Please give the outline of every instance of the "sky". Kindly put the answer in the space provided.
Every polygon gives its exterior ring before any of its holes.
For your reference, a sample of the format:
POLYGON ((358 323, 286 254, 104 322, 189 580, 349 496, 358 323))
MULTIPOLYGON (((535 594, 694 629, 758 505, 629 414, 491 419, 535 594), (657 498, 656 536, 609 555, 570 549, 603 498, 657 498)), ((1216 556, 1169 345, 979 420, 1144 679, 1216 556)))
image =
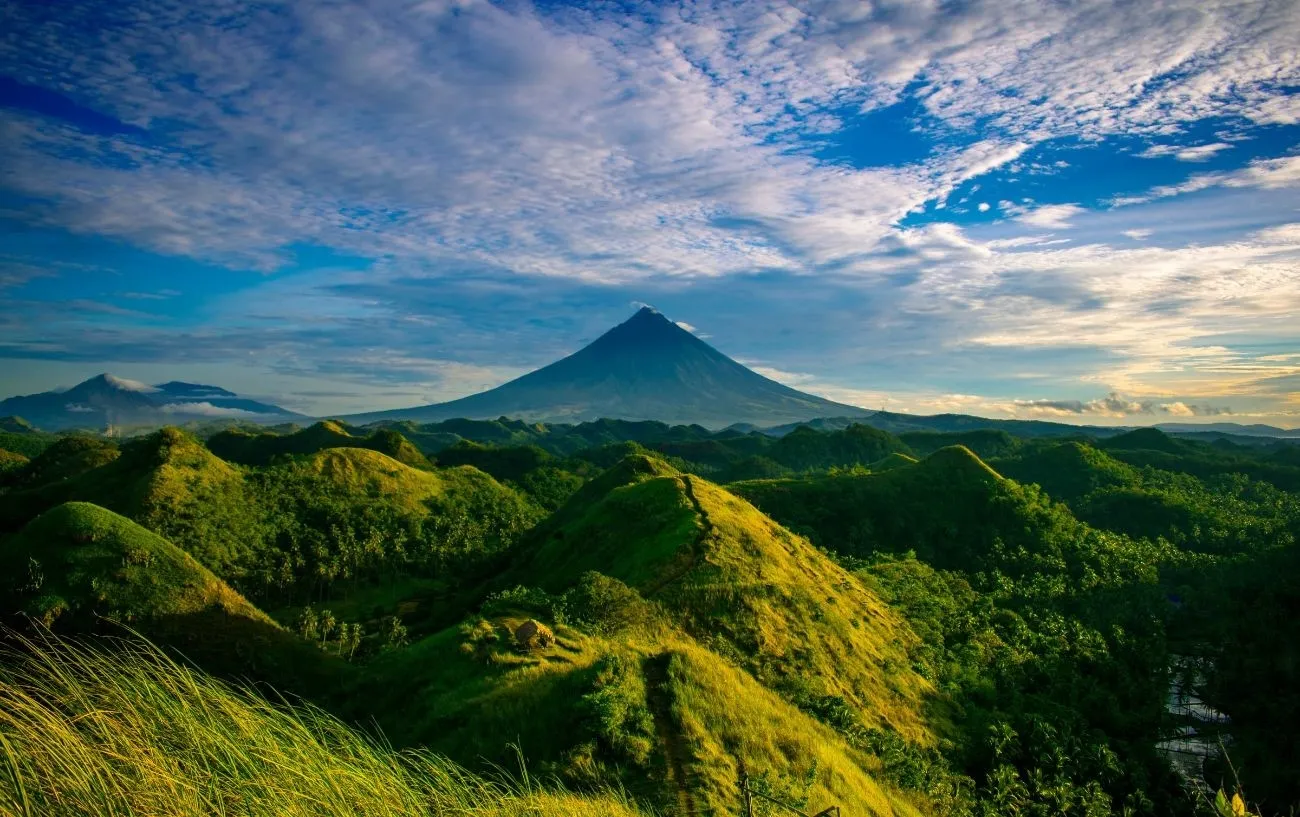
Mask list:
POLYGON ((484 390, 572 352, 648 303, 741 362, 794 387, 869 408, 1112 424, 1218 421, 1300 426, 1300 3, 1245 0, 906 2, 462 2, 139 0, 129 3, 17 0, 0 5, 0 396, 49 390, 106 371, 138 380, 207 382, 317 416, 425 404, 484 390))

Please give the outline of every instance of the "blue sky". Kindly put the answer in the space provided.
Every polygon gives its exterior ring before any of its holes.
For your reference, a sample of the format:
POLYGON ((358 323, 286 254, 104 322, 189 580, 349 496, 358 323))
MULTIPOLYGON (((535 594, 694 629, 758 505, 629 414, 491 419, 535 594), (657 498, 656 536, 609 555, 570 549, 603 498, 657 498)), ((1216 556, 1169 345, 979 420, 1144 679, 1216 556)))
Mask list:
POLYGON ((572 351, 648 302, 741 361, 796 387, 867 407, 1102 423, 1219 420, 1300 426, 1300 6, 1295 2, 741 2, 544 4, 502 2, 19 2, 0 9, 0 395, 28 393, 74 383, 104 370, 135 379, 204 381, 310 413, 340 413, 441 401, 492 386, 572 351))

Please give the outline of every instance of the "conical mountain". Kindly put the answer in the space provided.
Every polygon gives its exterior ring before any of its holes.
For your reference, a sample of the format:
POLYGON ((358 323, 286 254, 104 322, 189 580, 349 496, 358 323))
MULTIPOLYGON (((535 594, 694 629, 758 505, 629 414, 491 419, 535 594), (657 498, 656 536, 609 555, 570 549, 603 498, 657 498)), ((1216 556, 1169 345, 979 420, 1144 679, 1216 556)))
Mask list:
POLYGON ((871 411, 838 403, 792 389, 746 368, 647 306, 576 353, 491 390, 446 403, 357 416, 354 421, 397 419, 427 422, 453 418, 492 418, 507 416, 535 421, 565 422, 612 418, 698 424, 718 429, 738 422, 771 425, 831 416, 867 416, 871 411))

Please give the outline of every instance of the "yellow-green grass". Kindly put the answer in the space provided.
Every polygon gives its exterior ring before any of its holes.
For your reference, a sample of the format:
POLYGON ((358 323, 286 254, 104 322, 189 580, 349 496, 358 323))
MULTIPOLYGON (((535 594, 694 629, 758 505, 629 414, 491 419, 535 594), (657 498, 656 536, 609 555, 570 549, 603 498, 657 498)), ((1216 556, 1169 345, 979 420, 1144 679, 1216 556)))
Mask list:
POLYGON ((574 584, 583 571, 594 570, 619 579, 664 606, 691 635, 737 661, 767 686, 793 694, 842 697, 855 708, 867 726, 893 729, 912 742, 930 744, 935 735, 924 711, 935 693, 931 685, 912 670, 908 652, 916 638, 903 620, 853 576, 803 539, 778 525, 747 502, 696 476, 676 474, 665 464, 643 456, 632 458, 581 491, 555 516, 562 524, 545 525, 510 580, 560 593, 574 584))
POLYGON ((667 692, 673 725, 686 755, 685 771, 693 786, 693 797, 697 813, 737 813, 736 783, 743 759, 746 773, 770 793, 786 801, 801 804, 809 814, 837 804, 844 815, 920 815, 929 810, 922 796, 903 792, 886 783, 880 775, 880 761, 853 749, 828 727, 807 716, 745 674, 698 647, 680 645, 667 652, 667 692))
POLYGON ((80 475, 113 461, 119 456, 118 447, 110 441, 84 436, 70 436, 61 438, 31 460, 30 464, 18 477, 18 487, 25 489, 51 484, 80 475))
POLYGON ((519 494, 502 485, 489 475, 471 466, 458 466, 430 471, 413 468, 376 451, 360 448, 334 448, 319 452, 304 463, 293 465, 306 473, 326 478, 333 489, 363 502, 365 497, 382 498, 413 514, 422 516, 438 510, 452 507, 494 509, 498 512, 513 511, 525 516, 537 514, 519 494))
POLYGON ((91 502, 126 516, 174 542, 180 542, 205 565, 217 569, 238 562, 256 542, 255 499, 249 495, 240 472, 209 452, 195 438, 176 428, 169 427, 122 446, 120 457, 77 476, 30 490, 12 492, 0 499, 0 525, 13 529, 53 506, 72 500, 91 502))
POLYGON ((70 502, 53 508, 28 524, 19 534, 0 541, 0 570, 11 576, 26 576, 24 610, 49 626, 62 615, 100 616, 128 623, 163 616, 183 616, 218 608, 225 614, 270 623, 268 618, 191 556, 173 544, 124 517, 90 503, 70 502))
POLYGON ((4 449, 0 449, 0 477, 16 473, 21 471, 27 466, 30 461, 27 457, 19 453, 9 451, 4 449))
POLYGON ((847 814, 919 814, 927 811, 923 797, 901 791, 884 780, 878 760, 851 747, 844 738, 680 631, 659 622, 602 637, 552 622, 556 643, 525 652, 515 647, 512 634, 529 616, 509 613, 468 622, 377 660, 350 699, 380 714, 380 726, 401 745, 423 744, 464 763, 483 758, 502 763, 517 744, 533 766, 580 786, 620 786, 654 809, 684 815, 738 813, 740 802, 737 784, 739 764, 772 793, 819 808, 839 803, 847 814))
POLYGON ((255 434, 239 429, 233 429, 221 432, 208 439, 207 445, 209 449, 227 461, 248 465, 266 465, 279 455, 308 455, 333 448, 364 448, 378 451, 406 464, 418 467, 429 467, 429 462, 421 452, 399 432, 391 429, 380 429, 368 435, 354 434, 338 422, 329 420, 316 423, 309 427, 289 434, 259 433, 255 434))
POLYGON ((887 471, 913 464, 917 462, 917 458, 901 452, 894 452, 869 465, 869 470, 874 473, 878 473, 887 471))
POLYGON ((220 674, 264 680, 307 695, 345 679, 348 666, 284 630, 185 551, 130 520, 90 503, 72 502, 47 511, 15 535, 0 540, 0 574, 11 577, 8 590, 0 594, 5 612, 21 611, 60 632, 119 631, 123 624, 181 652, 204 668, 220 674))
POLYGON ((250 693, 203 676, 142 643, 126 643, 107 650, 45 639, 27 640, 0 655, 0 813, 26 817, 66 815, 246 815, 250 817, 474 815, 509 817, 616 817, 638 813, 622 797, 610 794, 583 797, 544 788, 525 778, 512 783, 484 780, 437 756, 421 752, 398 753, 312 708, 275 706, 250 693))

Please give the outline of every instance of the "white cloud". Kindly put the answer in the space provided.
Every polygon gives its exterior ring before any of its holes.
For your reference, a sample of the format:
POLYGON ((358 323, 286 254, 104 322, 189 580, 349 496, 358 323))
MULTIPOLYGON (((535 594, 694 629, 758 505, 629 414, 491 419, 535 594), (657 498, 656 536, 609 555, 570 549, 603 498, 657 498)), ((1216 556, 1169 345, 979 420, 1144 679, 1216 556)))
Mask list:
POLYGON ((1186 146, 1166 144, 1158 145, 1153 145, 1138 155, 1145 158, 1153 158, 1171 155, 1180 161, 1189 162, 1195 162, 1206 161, 1218 153, 1231 148, 1231 144, 1222 142, 1193 146, 1186 146))
POLYGON ((159 407, 163 413, 171 415, 217 418, 264 418, 266 415, 255 412, 232 407, 215 405, 207 401, 201 402, 167 403, 159 407))
POLYGON ((1181 184, 1155 187, 1141 196, 1119 197, 1111 201, 1112 206, 1123 206, 1146 203, 1158 199, 1171 197, 1218 187, 1232 188, 1279 189, 1300 186, 1300 155, 1270 159, 1254 160, 1241 170, 1206 173, 1194 175, 1181 184))
POLYGON ((835 1, 812 8, 785 2, 662 4, 624 15, 613 7, 548 9, 481 2, 419 5, 285 3, 269 6, 210 6, 156 1, 130 11, 90 2, 17 7, 7 22, 15 36, 0 43, 0 71, 42 82, 165 139, 88 135, 9 111, 0 120, 0 153, 13 191, 45 201, 26 215, 37 222, 124 239, 162 252, 266 270, 284 264, 291 245, 315 242, 362 254, 416 259, 440 267, 482 263, 525 273, 609 280, 656 276, 701 276, 839 264, 876 247, 907 213, 1054 137, 1164 132, 1180 123, 1233 114, 1273 123, 1293 115, 1284 86, 1300 81, 1300 61, 1288 4, 1206 2, 1159 5, 977 3, 962 7, 916 6, 901 14, 835 1), (900 167, 847 168, 818 161, 799 147, 801 136, 835 134, 846 106, 872 111, 897 100, 911 87, 930 114, 957 129, 978 121, 992 138, 900 167), (119 12, 149 24, 116 25, 119 12))
POLYGON ((1122 231, 1122 234, 1131 239, 1140 241, 1152 236, 1153 230, 1146 228, 1136 228, 1122 231))
POLYGON ((1061 229, 1069 227, 1072 219, 1086 212, 1084 208, 1074 204, 1060 204, 1058 205, 1043 205, 1030 209, 1017 217, 1017 221, 1037 227, 1052 229, 1061 229))
POLYGON ((978 211, 982 213, 990 210, 990 204, 986 202, 981 202, 978 206, 978 211))

